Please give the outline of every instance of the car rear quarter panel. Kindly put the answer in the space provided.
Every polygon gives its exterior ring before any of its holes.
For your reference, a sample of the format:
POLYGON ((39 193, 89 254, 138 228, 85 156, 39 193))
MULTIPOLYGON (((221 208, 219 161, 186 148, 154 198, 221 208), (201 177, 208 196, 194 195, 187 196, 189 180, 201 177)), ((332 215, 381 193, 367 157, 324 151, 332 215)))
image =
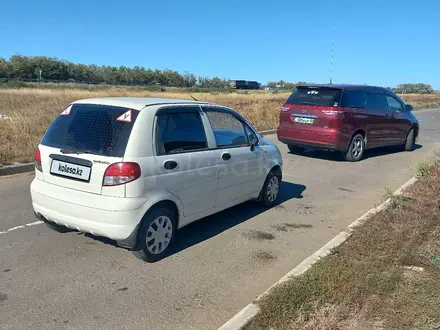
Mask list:
POLYGON ((345 114, 343 119, 342 119, 340 131, 341 133, 341 140, 346 150, 348 147, 354 134, 361 131, 365 135, 367 135, 367 123, 369 119, 369 115, 365 109, 353 108, 345 108, 344 110, 345 114))

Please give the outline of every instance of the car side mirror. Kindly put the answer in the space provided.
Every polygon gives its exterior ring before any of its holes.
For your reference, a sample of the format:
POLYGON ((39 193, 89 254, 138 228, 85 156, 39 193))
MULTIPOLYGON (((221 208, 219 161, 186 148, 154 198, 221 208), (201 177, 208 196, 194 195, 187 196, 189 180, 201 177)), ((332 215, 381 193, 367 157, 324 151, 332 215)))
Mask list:
POLYGON ((255 134, 253 134, 253 133, 249 135, 249 139, 250 147, 252 151, 254 150, 256 145, 258 145, 258 139, 255 134))
POLYGON ((410 112, 413 111, 413 106, 408 104, 405 105, 405 110, 406 112, 410 112))

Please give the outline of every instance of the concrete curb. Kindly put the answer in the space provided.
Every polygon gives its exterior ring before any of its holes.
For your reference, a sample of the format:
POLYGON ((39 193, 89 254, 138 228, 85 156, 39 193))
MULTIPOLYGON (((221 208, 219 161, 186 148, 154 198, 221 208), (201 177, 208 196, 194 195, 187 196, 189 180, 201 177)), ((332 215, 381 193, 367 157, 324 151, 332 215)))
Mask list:
POLYGON ((268 135, 273 134, 277 132, 277 129, 270 129, 272 130, 259 131, 260 134, 264 135, 268 135))
MULTIPOLYGON (((301 275, 305 272, 314 264, 322 258, 331 253, 332 250, 345 242, 352 234, 354 229, 364 223, 375 214, 386 209, 391 204, 391 199, 388 199, 376 207, 371 209, 347 227, 347 229, 341 232, 321 248, 307 258, 264 292, 255 299, 253 303, 251 303, 245 307, 217 330, 239 330, 248 323, 251 319, 257 315, 260 310, 257 304, 258 301, 272 290, 276 286, 288 280, 293 277, 301 275)), ((404 191, 418 180, 416 177, 413 177, 395 191, 393 195, 402 195, 404 191)))
POLYGON ((20 164, 2 167, 0 167, 0 177, 3 176, 18 174, 29 172, 33 171, 35 167, 34 163, 26 163, 24 164, 20 164))

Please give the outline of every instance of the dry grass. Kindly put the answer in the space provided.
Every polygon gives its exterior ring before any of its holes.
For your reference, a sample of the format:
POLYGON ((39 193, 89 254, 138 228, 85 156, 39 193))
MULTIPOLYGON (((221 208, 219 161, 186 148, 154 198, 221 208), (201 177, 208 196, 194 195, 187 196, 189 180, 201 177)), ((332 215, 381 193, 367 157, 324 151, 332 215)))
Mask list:
MULTIPOLYGON (((10 89, 0 89, 0 113, 11 117, 6 120, 0 120, 0 166, 16 162, 28 162, 32 160, 34 149, 50 124, 67 104, 75 100, 94 97, 113 96, 161 97, 191 99, 190 95, 181 89, 170 90, 166 92, 148 92, 140 88, 126 87, 113 87, 100 90, 96 89, 87 90, 70 88, 66 89, 44 89, 32 88, 10 89)), ((283 103, 290 93, 277 93, 261 91, 238 93, 192 93, 194 97, 200 100, 213 102, 234 108, 247 118, 258 130, 263 130, 276 128, 278 123, 279 111, 283 103)), ((414 102, 414 107, 440 107, 440 95, 407 95, 408 102, 414 102)))
POLYGON ((440 108, 440 94, 409 94, 405 96, 405 102, 413 105, 415 109, 421 109, 440 108))
POLYGON ((405 196, 393 197, 390 208, 374 216, 364 225, 356 230, 352 237, 342 246, 334 250, 332 254, 319 262, 303 275, 290 280, 278 287, 260 302, 261 312, 246 328, 247 329, 375 329, 440 329, 440 162, 429 167, 429 172, 414 185, 405 196), (409 270, 405 266, 423 267, 423 271, 409 270))

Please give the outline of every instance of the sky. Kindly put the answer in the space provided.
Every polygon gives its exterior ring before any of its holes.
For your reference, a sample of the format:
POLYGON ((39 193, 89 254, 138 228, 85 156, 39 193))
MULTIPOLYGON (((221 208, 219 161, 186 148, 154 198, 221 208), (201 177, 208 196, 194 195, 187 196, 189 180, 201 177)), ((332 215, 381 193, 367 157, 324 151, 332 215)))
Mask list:
POLYGON ((76 63, 107 65, 143 66, 154 69, 172 69, 181 72, 187 71, 199 76, 254 80, 264 83, 278 80, 326 83, 330 80, 333 29, 334 25, 333 83, 355 83, 386 86, 394 86, 400 83, 427 83, 440 90, 440 0, 350 0, 315 0, 311 1, 289 0, 127 0, 123 1, 103 0, 39 0, 0 0, 0 57, 8 58, 15 54, 32 56, 37 55, 56 57, 76 63))

